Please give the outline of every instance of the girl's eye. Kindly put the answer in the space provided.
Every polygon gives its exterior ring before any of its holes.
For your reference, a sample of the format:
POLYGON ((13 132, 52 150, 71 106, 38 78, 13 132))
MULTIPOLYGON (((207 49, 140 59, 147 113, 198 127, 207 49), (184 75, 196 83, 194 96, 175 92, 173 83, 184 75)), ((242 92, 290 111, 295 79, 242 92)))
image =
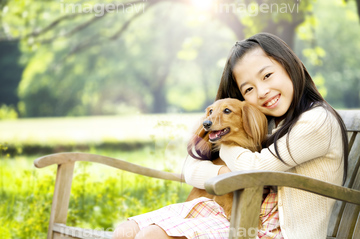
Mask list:
POLYGON ((209 115, 211 115, 213 111, 211 108, 209 111, 209 115))
POLYGON ((232 111, 230 109, 226 108, 225 110, 224 108, 224 113, 226 114, 230 114, 232 111))
POLYGON ((246 89, 244 93, 245 94, 250 93, 248 92, 252 91, 253 87, 250 87, 246 89))
POLYGON ((272 74, 273 73, 269 73, 265 75, 264 79, 265 79, 269 78, 272 74))

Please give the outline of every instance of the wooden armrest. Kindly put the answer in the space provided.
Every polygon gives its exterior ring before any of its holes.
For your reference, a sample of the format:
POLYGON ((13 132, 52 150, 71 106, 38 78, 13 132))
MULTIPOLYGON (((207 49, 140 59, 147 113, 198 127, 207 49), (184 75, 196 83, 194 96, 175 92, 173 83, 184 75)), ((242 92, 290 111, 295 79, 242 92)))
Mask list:
POLYGON ((210 179, 205 183, 205 190, 211 194, 221 195, 242 189, 263 186, 284 186, 303 190, 324 196, 343 201, 360 205, 360 191, 355 190, 329 183, 309 177, 293 173, 270 171, 242 171, 240 172, 232 172, 220 175, 210 179))
POLYGON ((121 160, 109 157, 87 153, 71 152, 69 153, 61 153, 53 154, 41 157, 35 160, 34 164, 37 168, 41 168, 56 164, 58 165, 65 164, 78 161, 84 161, 98 163, 130 172, 146 176, 151 177, 162 179, 175 181, 184 182, 184 180, 181 174, 166 172, 162 171, 141 166, 121 160))

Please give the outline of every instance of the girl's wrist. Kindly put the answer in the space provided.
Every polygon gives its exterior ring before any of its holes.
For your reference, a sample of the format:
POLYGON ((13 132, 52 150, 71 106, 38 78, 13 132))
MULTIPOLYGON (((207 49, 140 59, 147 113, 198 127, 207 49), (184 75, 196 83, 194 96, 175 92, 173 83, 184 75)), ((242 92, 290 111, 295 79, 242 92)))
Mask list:
POLYGON ((223 166, 219 169, 218 174, 218 175, 231 172, 231 171, 227 166, 223 166))

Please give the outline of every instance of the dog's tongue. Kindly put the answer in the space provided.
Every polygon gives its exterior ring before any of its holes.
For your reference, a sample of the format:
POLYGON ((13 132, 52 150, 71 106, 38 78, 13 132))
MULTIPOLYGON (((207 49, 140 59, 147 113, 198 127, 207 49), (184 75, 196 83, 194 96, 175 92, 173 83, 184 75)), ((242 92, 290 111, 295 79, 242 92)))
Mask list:
POLYGON ((221 130, 219 131, 212 131, 209 135, 209 139, 214 139, 218 137, 219 137, 219 136, 221 132, 221 130))

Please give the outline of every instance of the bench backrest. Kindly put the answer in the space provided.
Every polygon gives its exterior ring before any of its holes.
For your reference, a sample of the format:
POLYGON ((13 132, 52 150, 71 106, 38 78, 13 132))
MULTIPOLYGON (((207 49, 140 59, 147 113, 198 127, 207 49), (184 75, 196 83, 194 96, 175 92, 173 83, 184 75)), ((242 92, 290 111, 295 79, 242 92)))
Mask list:
MULTIPOLYGON (((331 239, 360 238, 360 206, 340 201, 336 201, 332 214, 328 229, 328 234, 327 239, 331 239)), ((360 190, 360 169, 359 171, 360 163, 360 110, 347 110, 345 111, 338 111, 345 123, 348 132, 349 146, 348 173, 346 181, 344 186, 350 188, 360 190)))

